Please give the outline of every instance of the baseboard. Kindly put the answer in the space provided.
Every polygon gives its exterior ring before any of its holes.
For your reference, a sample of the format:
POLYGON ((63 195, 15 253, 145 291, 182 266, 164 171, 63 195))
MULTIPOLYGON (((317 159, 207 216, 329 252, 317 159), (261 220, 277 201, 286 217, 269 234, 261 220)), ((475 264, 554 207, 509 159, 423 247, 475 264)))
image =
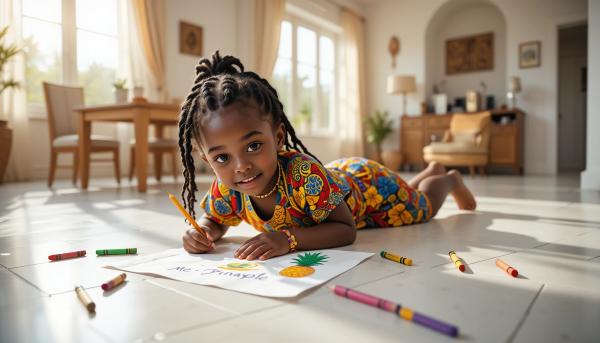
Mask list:
POLYGON ((589 168, 587 169, 581 173, 581 189, 594 190, 600 190, 600 169, 591 169, 589 168))

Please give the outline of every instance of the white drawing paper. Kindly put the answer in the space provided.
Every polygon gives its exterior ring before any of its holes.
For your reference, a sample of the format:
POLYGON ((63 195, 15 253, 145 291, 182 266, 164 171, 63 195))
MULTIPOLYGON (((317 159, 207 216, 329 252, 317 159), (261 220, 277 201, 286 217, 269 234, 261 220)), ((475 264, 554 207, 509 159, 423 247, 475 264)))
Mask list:
POLYGON ((218 245, 214 251, 204 254, 189 254, 183 249, 173 249, 158 253, 134 258, 105 266, 135 273, 154 274, 177 280, 204 285, 210 285, 245 293, 271 297, 294 297, 304 291, 321 284, 354 267, 373 254, 369 253, 334 250, 323 250, 303 252, 296 252, 262 261, 257 260, 251 261, 241 260, 233 257, 234 253, 240 245, 236 244, 218 245))

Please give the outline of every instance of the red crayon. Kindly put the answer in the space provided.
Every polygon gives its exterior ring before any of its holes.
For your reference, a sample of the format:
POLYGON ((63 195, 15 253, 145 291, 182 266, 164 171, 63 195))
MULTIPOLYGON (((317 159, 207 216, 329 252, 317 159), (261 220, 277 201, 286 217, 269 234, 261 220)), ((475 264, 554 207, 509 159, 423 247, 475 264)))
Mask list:
POLYGON ((81 257, 86 255, 86 250, 81 250, 83 251, 69 252, 70 253, 57 254, 48 256, 49 260, 53 261, 58 260, 73 258, 77 257, 81 257))
POLYGON ((514 277, 517 277, 518 275, 518 271, 515 269, 511 267, 504 262, 498 259, 496 261, 496 265, 502 269, 510 275, 514 277))

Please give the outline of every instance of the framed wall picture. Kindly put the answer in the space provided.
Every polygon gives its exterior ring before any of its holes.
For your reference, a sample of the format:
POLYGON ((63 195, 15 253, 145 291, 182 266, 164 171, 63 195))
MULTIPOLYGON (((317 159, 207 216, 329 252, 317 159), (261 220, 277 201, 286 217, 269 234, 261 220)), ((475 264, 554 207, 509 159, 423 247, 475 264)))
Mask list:
POLYGON ((190 54, 198 56, 203 56, 203 27, 193 25, 180 21, 180 52, 183 53, 190 54))
POLYGON ((446 74, 449 75, 473 71, 492 70, 494 66, 494 33, 487 33, 478 35, 446 40, 446 74))
POLYGON ((524 68, 528 68, 539 67, 541 64, 541 45, 540 41, 531 42, 523 43, 519 45, 519 66, 522 70, 524 68))

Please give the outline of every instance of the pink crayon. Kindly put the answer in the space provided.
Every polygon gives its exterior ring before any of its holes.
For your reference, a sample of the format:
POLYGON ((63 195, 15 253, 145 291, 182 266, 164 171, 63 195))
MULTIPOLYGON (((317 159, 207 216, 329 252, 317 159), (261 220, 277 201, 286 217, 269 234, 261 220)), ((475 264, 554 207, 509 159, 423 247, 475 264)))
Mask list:
POLYGON ((126 275, 127 274, 123 273, 114 278, 103 284, 102 284, 101 288, 105 291, 109 290, 113 288, 122 282, 126 279, 126 275))
POLYGON ((454 326, 444 323, 432 318, 413 311, 398 304, 379 298, 344 287, 335 285, 328 286, 335 294, 369 305, 380 308, 387 311, 393 312, 405 319, 417 323, 453 337, 458 336, 458 328, 454 326))

